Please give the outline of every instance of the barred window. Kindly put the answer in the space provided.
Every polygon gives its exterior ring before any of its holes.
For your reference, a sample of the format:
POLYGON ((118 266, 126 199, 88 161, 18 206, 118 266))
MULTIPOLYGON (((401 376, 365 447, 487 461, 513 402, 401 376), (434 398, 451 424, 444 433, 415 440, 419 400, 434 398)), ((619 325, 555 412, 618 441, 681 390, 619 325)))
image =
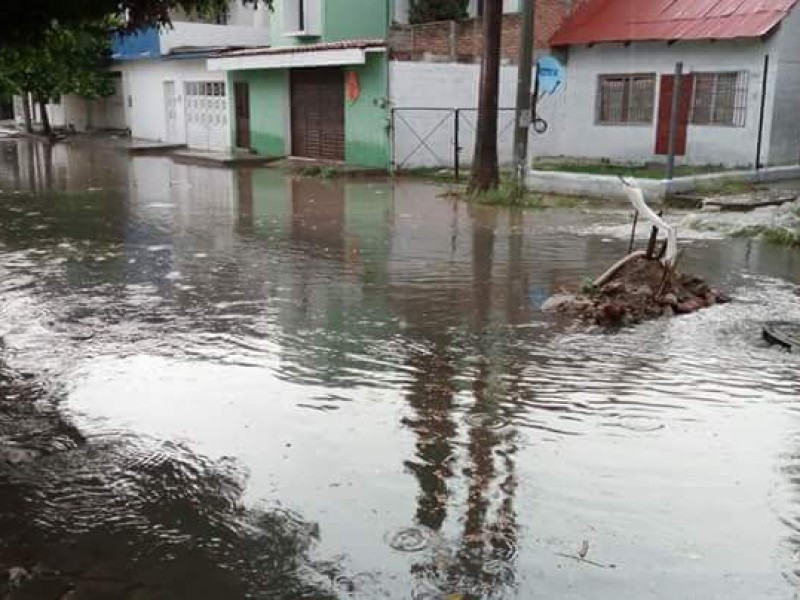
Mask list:
POLYGON ((628 75, 600 75, 598 81, 597 122, 601 124, 648 124, 652 123, 654 111, 655 89, 655 74, 632 74, 628 75))
POLYGON ((694 73, 694 91, 691 123, 698 125, 712 125, 744 127, 746 123, 748 82, 747 72, 694 73))
POLYGON ((185 82, 185 96, 225 96, 225 82, 185 82))

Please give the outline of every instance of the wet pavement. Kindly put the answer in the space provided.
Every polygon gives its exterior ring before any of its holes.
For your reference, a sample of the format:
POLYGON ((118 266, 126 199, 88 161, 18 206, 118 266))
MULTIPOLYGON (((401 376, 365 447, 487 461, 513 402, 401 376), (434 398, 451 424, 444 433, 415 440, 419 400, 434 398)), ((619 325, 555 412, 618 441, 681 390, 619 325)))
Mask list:
POLYGON ((549 294, 596 275, 626 250, 627 210, 569 208, 522 212, 465 205, 425 182, 347 181, 287 177, 277 170, 232 170, 181 165, 163 157, 131 156, 102 145, 60 144, 50 151, 21 139, 0 142, 0 555, 1 569, 21 567, 0 588, 0 598, 153 598, 676 599, 792 599, 800 581, 800 376, 798 359, 761 341, 762 322, 799 318, 800 253, 750 240, 685 239, 682 266, 733 293, 736 303, 607 335, 566 333, 538 309, 549 294))

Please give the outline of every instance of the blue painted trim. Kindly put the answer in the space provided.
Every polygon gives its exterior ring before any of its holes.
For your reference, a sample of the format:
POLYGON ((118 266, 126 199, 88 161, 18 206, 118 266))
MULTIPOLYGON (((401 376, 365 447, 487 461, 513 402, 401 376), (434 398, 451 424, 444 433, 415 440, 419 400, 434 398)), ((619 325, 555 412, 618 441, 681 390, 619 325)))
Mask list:
POLYGON ((119 61, 158 58, 160 57, 159 31, 155 28, 150 28, 136 33, 121 35, 116 33, 112 39, 112 58, 119 61))

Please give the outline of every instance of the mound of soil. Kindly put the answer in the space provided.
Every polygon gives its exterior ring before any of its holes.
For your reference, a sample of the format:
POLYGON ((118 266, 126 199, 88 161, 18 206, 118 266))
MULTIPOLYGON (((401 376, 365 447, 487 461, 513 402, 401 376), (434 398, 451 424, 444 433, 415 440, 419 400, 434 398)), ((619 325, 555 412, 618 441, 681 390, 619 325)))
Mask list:
POLYGON ((626 263, 599 285, 586 287, 577 293, 561 293, 550 298, 542 305, 542 310, 560 314, 586 324, 612 327, 633 324, 659 318, 692 313, 703 308, 731 301, 728 296, 710 285, 702 277, 668 270, 659 261, 640 256, 626 263))

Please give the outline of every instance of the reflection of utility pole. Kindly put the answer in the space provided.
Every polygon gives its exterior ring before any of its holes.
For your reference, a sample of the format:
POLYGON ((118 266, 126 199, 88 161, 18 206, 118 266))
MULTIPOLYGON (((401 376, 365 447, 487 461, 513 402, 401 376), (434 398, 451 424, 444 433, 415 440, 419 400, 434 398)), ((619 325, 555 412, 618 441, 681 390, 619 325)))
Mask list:
POLYGON ((531 78, 533 66, 534 28, 534 0, 521 0, 522 24, 519 54, 518 77, 514 145, 515 171, 516 184, 520 189, 524 187, 527 171, 527 160, 529 133, 530 125, 534 117, 531 111, 531 78))

